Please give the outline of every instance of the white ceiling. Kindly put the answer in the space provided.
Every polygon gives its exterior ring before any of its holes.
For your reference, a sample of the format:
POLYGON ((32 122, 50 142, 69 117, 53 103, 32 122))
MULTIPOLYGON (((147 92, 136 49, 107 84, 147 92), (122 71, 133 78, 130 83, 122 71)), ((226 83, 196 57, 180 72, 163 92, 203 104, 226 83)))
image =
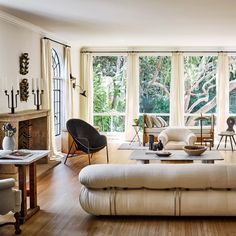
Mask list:
POLYGON ((4 11, 36 25, 52 33, 60 39, 79 46, 90 46, 94 47, 99 46, 140 46, 161 47, 165 46, 170 47, 189 47, 200 46, 224 48, 225 47, 236 47, 236 0, 41 0, 37 1, 21 0, 0 0, 0 9, 4 11))

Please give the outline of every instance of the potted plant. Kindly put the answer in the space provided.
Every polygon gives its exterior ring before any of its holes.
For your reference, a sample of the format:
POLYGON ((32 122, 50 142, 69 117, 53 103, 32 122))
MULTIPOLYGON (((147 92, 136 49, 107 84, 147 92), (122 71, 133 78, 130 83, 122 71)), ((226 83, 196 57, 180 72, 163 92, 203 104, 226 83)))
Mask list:
POLYGON ((14 137, 13 137, 16 132, 16 128, 15 128, 9 123, 4 123, 2 127, 2 131, 4 132, 5 136, 3 139, 2 144, 3 151, 4 150, 14 150, 15 146, 15 144, 14 137))

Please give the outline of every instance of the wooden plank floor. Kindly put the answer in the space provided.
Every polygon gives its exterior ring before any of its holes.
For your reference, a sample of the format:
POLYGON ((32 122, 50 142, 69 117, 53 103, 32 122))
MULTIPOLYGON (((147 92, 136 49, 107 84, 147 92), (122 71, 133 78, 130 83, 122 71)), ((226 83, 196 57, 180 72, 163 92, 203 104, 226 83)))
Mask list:
MULTIPOLYGON (((78 180, 78 175, 81 169, 88 164, 87 155, 79 158, 69 158, 67 165, 60 164, 53 169, 49 171, 42 177, 38 180, 38 190, 39 204, 42 209, 22 226, 22 236, 41 236, 52 236, 56 235, 63 236, 103 236, 107 235, 116 236, 134 236, 139 235, 150 236, 154 235, 167 236, 177 235, 178 236, 203 236, 201 235, 217 236, 228 235, 226 236, 236 235, 236 217, 145 217, 98 217, 92 216, 83 211, 79 203, 79 191, 81 186, 78 180)), ((136 163, 127 159, 132 151, 117 150, 118 144, 114 143, 109 145, 110 163, 136 163)), ((232 163, 236 163, 236 152, 223 152, 226 160, 220 162, 232 163)), ((105 150, 104 150, 93 156, 92 163, 105 163, 105 150)), ((0 228, 0 236, 14 235, 13 225, 0 228)))

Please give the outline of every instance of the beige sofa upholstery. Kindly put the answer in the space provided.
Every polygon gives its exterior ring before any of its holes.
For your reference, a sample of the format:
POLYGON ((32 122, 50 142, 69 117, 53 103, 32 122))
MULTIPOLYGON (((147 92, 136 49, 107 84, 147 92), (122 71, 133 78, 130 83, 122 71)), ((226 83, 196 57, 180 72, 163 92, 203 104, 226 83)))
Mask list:
POLYGON ((236 165, 197 164, 160 164, 138 165, 134 164, 126 165, 119 165, 115 164, 105 165, 97 165, 87 166, 80 172, 79 179, 82 185, 79 198, 81 206, 86 212, 96 215, 162 215, 183 216, 187 215, 206 216, 236 216, 236 165))
POLYGON ((15 226, 15 233, 18 234, 22 231, 20 230, 19 225, 19 213, 21 209, 21 192, 22 191, 13 189, 14 185, 15 185, 15 181, 13 178, 9 178, 9 179, 0 180, 0 215, 3 215, 8 213, 11 212, 15 213, 14 217, 15 215, 16 222, 12 223, 7 223, 0 225, 1 226, 8 224, 14 224, 15 226))
POLYGON ((186 128, 175 127, 168 127, 159 134, 158 139, 162 141, 163 144, 165 149, 171 150, 175 150, 182 149, 186 145, 194 145, 197 139, 196 135, 193 132, 186 128))

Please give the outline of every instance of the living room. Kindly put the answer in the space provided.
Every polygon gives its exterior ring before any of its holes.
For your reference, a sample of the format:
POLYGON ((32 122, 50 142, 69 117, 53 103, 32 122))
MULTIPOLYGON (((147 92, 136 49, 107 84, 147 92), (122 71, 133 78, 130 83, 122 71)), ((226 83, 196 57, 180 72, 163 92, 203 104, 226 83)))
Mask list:
MULTIPOLYGON (((236 22, 234 10, 236 4, 231 1, 185 1, 171 2, 150 0, 145 2, 130 0, 119 3, 112 1, 49 1, 31 2, 24 0, 0 0, 0 62, 0 125, 3 130, 0 135, 0 147, 5 150, 3 138, 14 138, 14 149, 26 149, 33 153, 41 150, 40 155, 33 154, 29 159, 35 158, 33 163, 6 165, 8 160, 0 160, 0 179, 13 178, 14 192, 19 198, 21 235, 212 235, 235 235, 235 214, 233 172, 235 160, 234 120, 236 116, 236 34, 233 29, 236 22), (105 144, 90 152, 75 150, 73 135, 67 122, 73 118, 85 121, 82 126, 88 125, 86 133, 99 133, 99 144, 103 138, 105 144), (175 151, 166 144, 173 133, 176 139, 192 139, 186 145, 203 146, 208 159, 184 160, 180 150, 175 151), (164 145, 165 152, 170 154, 168 161, 145 155, 150 146, 160 148, 160 139, 164 145), (125 172, 137 181, 130 183, 125 179, 115 180, 125 172), (101 182, 108 177, 111 185, 101 188, 101 182), (121 187, 119 182, 129 184, 119 193, 121 187), (95 184, 96 193, 90 190, 90 183, 95 184), (163 184, 165 177, 173 182, 163 184), (110 189, 109 198, 103 189, 110 189), (224 170, 214 168, 226 165, 224 170), (135 165, 142 162, 150 165, 135 165), (167 184, 167 192, 162 185, 167 184), (166 134, 170 128, 172 134, 166 134), (194 199, 195 205, 188 199, 194 199), (172 127, 179 127, 174 132, 172 127), (196 189, 190 189, 196 184, 196 189)), ((0 227, 0 235, 15 235, 13 224, 0 227)), ((14 213, 0 215, 0 223, 15 222, 14 213)), ((4 205, 0 186, 0 214, 4 205)))

